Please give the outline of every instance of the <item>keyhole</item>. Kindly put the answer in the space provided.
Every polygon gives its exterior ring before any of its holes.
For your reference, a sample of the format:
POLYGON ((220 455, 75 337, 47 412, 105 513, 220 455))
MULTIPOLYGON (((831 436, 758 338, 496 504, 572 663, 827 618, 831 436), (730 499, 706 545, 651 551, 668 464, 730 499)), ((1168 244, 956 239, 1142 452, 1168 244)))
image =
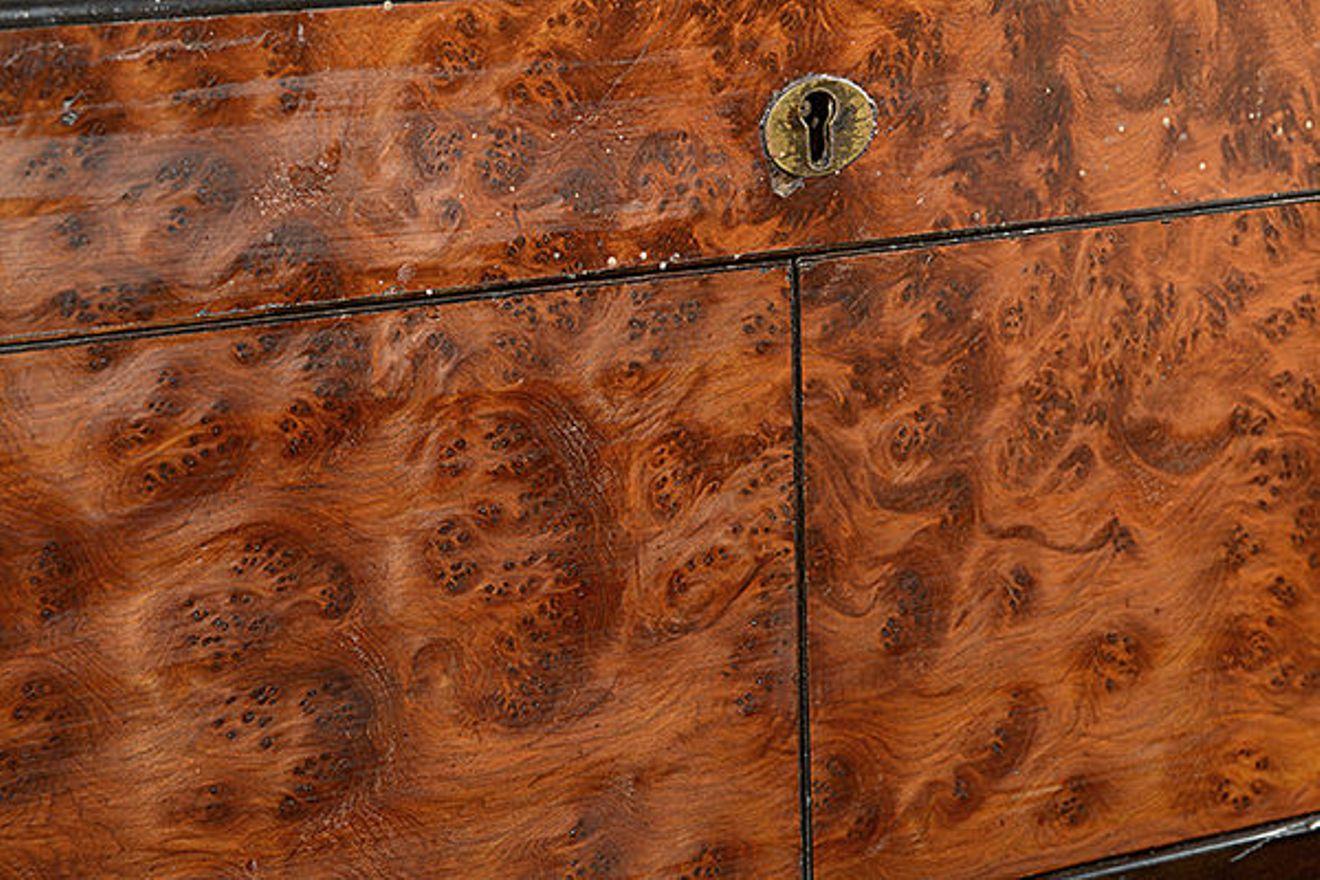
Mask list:
POLYGON ((825 168, 830 161, 832 152, 831 135, 832 123, 837 110, 837 102, 830 92, 818 89, 807 94, 804 99, 800 108, 800 116, 808 131, 808 162, 815 169, 825 168))

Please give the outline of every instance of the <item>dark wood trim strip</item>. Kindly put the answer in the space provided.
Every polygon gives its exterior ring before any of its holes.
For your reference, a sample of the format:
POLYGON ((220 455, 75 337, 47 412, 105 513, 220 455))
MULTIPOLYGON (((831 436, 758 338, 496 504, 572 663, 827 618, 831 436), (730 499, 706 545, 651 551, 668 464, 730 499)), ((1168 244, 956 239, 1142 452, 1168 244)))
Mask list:
POLYGON ((738 263, 687 267, 662 271, 626 271, 575 278, 558 277, 531 282, 443 291, 408 291, 364 300, 352 298, 271 309, 265 312, 176 322, 117 330, 0 341, 0 356, 11 353, 191 334, 254 326, 281 325, 301 321, 399 310, 558 292, 568 289, 586 289, 612 286, 633 281, 646 281, 739 272, 752 268, 789 267, 790 259, 770 254, 768 259, 742 261, 738 263))
POLYGON ((149 20, 224 16, 242 14, 309 11, 319 9, 374 5, 360 0, 306 0, 300 3, 293 0, 50 0, 50 2, 20 2, 0 3, 0 30, 10 30, 65 25, 118 23, 149 20))
POLYGON ((790 287, 793 442, 795 578, 798 634, 799 752, 799 806, 801 829, 802 880, 814 880, 810 715, 810 684, 809 641, 805 541, 805 439, 802 352, 800 274, 798 263, 794 260, 789 271, 790 287))
POLYGON ((120 329, 109 328, 76 333, 53 333, 0 341, 0 354, 130 339, 165 336, 253 325, 280 324, 297 320, 380 311, 561 290, 566 288, 612 284, 626 281, 740 270, 757 266, 773 266, 799 262, 803 265, 830 259, 1022 237, 1156 221, 1163 222, 1199 216, 1268 209, 1320 201, 1320 188, 1290 193, 1265 195, 1163 208, 1144 209, 854 242, 842 245, 793 248, 743 254, 734 257, 687 261, 661 269, 650 265, 458 288, 400 292, 366 299, 356 297, 286 306, 272 305, 261 312, 225 317, 202 317, 191 320, 120 329))
POLYGON ((1173 880, 1179 878, 1213 877, 1217 880, 1300 880, 1314 876, 1320 861, 1320 812, 1305 816, 1252 827, 1233 832, 1185 841, 1167 847, 1145 850, 1037 876, 1031 880, 1100 880, 1104 878, 1129 878, 1133 880, 1173 880))
MULTIPOLYGON (((1163 222, 1211 215, 1259 210, 1320 201, 1320 189, 1307 189, 1167 207, 1153 207, 1005 224, 991 227, 986 226, 917 235, 856 241, 849 244, 783 251, 764 255, 801 260, 804 268, 812 263, 833 259, 987 241, 1150 222, 1163 222)), ((739 261, 741 265, 763 255, 744 255, 739 261)))

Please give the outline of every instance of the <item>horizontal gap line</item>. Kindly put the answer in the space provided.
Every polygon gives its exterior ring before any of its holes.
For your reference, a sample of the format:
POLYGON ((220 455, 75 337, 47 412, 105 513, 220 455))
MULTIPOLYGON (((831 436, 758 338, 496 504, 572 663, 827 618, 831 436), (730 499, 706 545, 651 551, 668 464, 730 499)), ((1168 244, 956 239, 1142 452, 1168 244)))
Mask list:
POLYGON ((1022 238, 1051 233, 1085 230, 1143 223, 1191 219, 1237 212, 1263 210, 1320 201, 1320 189, 1308 189, 1164 207, 1158 207, 1022 222, 991 227, 975 227, 945 232, 937 232, 805 249, 790 254, 806 263, 830 259, 988 241, 1022 238))
POLYGON ((1027 237, 1149 222, 1161 222, 1309 203, 1320 200, 1320 190, 1307 190, 1169 207, 1042 220, 828 245, 799 247, 721 257, 698 258, 664 270, 652 265, 512 281, 472 287, 401 292, 376 296, 293 305, 272 304, 261 312, 246 312, 227 317, 207 317, 145 326, 0 340, 0 355, 12 353, 236 328, 457 303, 571 289, 772 267, 786 267, 794 259, 806 264, 825 260, 1027 237))
POLYGON ((1244 848, 1244 852, 1235 857, 1245 862, 1248 857, 1247 853, 1279 841, 1320 832, 1320 812, 1275 822, 1179 842, 1170 845, 1107 858, 1077 866, 1032 876, 1029 880, 1097 880, 1124 875, 1128 872, 1157 867, 1182 860, 1226 850, 1244 848))
POLYGON ((218 317, 72 335, 0 342, 0 355, 96 344, 107 344, 134 340, 195 334, 251 327, 258 327, 397 311, 415 308, 428 308, 510 298, 526 295, 608 287, 623 282, 715 275, 761 268, 789 267, 790 260, 781 258, 747 265, 718 265, 704 268, 686 267, 680 270, 639 272, 622 277, 583 277, 570 281, 558 278, 500 287, 458 289, 452 292, 403 292, 398 294, 288 306, 278 306, 256 313, 247 312, 228 317, 218 317))
MULTIPOLYGON (((383 2, 370 3, 362 0, 212 0, 88 0, 54 0, 54 2, 0 4, 0 30, 13 30, 68 25, 101 24, 123 24, 144 21, 270 13, 291 13, 349 7, 383 7, 383 2)), ((400 5, 417 0, 401 0, 400 5)))

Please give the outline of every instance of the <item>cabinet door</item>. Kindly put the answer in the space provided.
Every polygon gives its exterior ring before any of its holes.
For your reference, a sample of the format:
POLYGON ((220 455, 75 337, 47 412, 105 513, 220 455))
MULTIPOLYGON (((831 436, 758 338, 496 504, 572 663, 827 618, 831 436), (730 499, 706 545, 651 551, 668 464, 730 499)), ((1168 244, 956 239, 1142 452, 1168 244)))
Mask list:
POLYGON ((807 266, 802 274, 807 566, 816 877, 1009 877, 1320 809, 1320 343, 1315 286, 1320 209, 1308 205, 831 260, 807 266))
POLYGON ((0 356, 0 874, 27 877, 787 877, 798 869, 799 820, 789 303, 786 271, 780 267, 295 322, 68 346, 0 356))

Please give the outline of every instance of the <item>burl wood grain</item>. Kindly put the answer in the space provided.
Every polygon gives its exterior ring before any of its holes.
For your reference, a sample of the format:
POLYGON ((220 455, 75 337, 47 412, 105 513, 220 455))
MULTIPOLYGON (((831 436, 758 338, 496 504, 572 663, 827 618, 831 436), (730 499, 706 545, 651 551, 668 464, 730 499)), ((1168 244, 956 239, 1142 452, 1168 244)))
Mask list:
POLYGON ((6 32, 0 46, 0 339, 179 320, 284 305, 642 266, 657 267, 758 252, 1080 214, 1167 205, 1320 186, 1315 97, 1320 91, 1320 25, 1314 0, 905 0, 676 0, 672 2, 455 0, 441 3, 6 32), (808 71, 848 76, 866 88, 878 103, 880 131, 865 157, 838 176, 816 180, 785 201, 772 195, 758 137, 761 112, 776 89, 808 71))
POLYGON ((458 304, 431 309, 35 352, 0 358, 0 875, 29 878, 461 878, 786 877, 796 871, 798 831, 789 315, 783 268, 458 304))
POLYGON ((1320 207, 1312 206, 1052 235, 818 264, 803 276, 807 537, 816 877, 1010 877, 1320 809, 1320 293, 1320 207))

